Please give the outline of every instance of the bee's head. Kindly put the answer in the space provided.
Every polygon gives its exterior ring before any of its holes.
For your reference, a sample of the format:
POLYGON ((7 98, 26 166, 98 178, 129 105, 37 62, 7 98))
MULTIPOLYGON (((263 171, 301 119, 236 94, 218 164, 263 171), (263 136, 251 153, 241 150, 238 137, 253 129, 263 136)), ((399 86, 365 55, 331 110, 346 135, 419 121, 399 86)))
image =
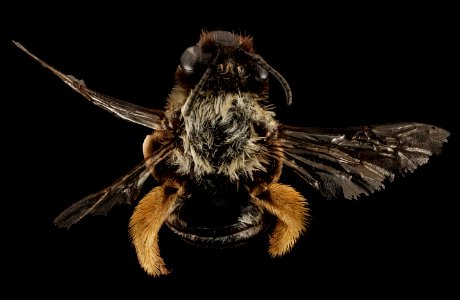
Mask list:
POLYGON ((208 68, 209 72, 205 78, 206 82, 212 82, 212 86, 217 87, 222 91, 227 92, 258 92, 266 86, 266 82, 268 78, 268 71, 262 67, 249 56, 248 53, 254 53, 252 38, 248 36, 244 36, 225 31, 214 31, 208 32, 204 31, 199 41, 196 45, 187 48, 182 55, 180 59, 180 64, 178 68, 178 73, 183 83, 192 89, 199 83, 208 68))
POLYGON ((179 84, 186 89, 190 90, 190 95, 185 104, 186 108, 184 110, 186 116, 189 113, 193 102, 202 89, 215 93, 222 92, 232 92, 237 93, 241 92, 262 93, 266 92, 268 88, 268 76, 270 72, 282 85, 286 93, 288 105, 291 103, 292 94, 288 84, 284 78, 275 70, 260 56, 254 52, 252 37, 240 35, 226 31, 203 31, 197 44, 186 49, 180 59, 180 64, 177 69, 176 76, 179 84))

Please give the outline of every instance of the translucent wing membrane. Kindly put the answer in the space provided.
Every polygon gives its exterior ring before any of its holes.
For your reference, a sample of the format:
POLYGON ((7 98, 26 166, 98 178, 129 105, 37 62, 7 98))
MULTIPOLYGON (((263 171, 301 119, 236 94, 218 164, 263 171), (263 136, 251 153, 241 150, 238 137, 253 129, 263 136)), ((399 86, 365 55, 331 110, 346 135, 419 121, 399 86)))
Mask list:
MULTIPOLYGON (((440 153, 442 147, 450 133, 441 128, 426 124, 416 123, 395 123, 379 125, 348 128, 302 128, 280 124, 278 128, 278 139, 276 143, 262 147, 267 155, 276 158, 282 158, 284 165, 291 169, 307 182, 328 198, 341 197, 356 199, 362 194, 366 195, 384 187, 385 180, 393 181, 396 176, 414 171, 418 167, 426 163, 431 155, 440 153)), ((138 165, 108 188, 88 196, 75 203, 56 218, 55 223, 61 227, 69 227, 89 214, 106 214, 115 204, 130 203, 139 196, 142 187, 154 166, 163 159, 174 146, 170 143, 162 147, 149 158, 138 165)), ((163 124, 164 112, 142 107, 101 94, 87 88, 83 81, 62 73, 46 63, 15 41, 15 45, 57 76, 73 89, 93 103, 118 117, 155 130, 164 130, 163 124)), ((250 54, 263 67, 268 69, 282 83, 289 104, 291 97, 290 88, 284 78, 275 71, 259 56, 250 54)), ((185 116, 189 110, 188 104, 193 101, 193 94, 185 106, 185 116)), ((206 79, 205 75, 195 89, 199 92, 200 84, 206 79)))
POLYGON ((339 129, 311 128, 304 128, 280 125, 279 130, 279 136, 284 158, 284 164, 289 167, 311 185, 328 198, 343 197, 350 199, 355 199, 362 194, 367 195, 375 190, 383 188, 385 179, 392 181, 397 176, 413 170, 426 163, 432 154, 438 154, 450 133, 441 128, 426 124, 414 123, 397 123, 390 124, 339 129))
POLYGON ((96 193, 89 195, 78 201, 62 212, 54 221, 57 226, 69 228, 87 215, 105 215, 114 205, 126 203, 131 204, 139 197, 143 184, 150 174, 151 170, 160 162, 163 160, 172 148, 172 143, 169 143, 152 154, 152 155, 136 166, 126 175, 118 180, 108 187, 96 193))
POLYGON ((118 117, 153 129, 159 130, 163 129, 162 122, 164 115, 164 111, 146 108, 136 105, 96 92, 87 88, 83 80, 79 80, 71 75, 66 75, 49 65, 29 51, 19 43, 13 41, 15 45, 52 72, 73 89, 86 98, 91 102, 118 117))

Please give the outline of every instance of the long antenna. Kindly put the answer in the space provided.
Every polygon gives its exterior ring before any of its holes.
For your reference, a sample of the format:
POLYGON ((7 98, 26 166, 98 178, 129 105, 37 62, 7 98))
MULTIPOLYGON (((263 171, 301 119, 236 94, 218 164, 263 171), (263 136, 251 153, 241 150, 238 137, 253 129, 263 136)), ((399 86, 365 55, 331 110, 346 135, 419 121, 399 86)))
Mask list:
POLYGON ((208 78, 217 61, 221 53, 220 49, 216 54, 216 55, 213 61, 211 62, 198 83, 191 92, 188 98, 184 104, 182 108, 182 112, 184 117, 186 117, 190 115, 192 107, 192 103, 194 102, 196 97, 200 92, 208 78))
POLYGON ((276 78, 283 88, 285 93, 287 104, 288 106, 292 104, 292 92, 290 87, 288 83, 284 77, 277 71, 266 62, 261 56, 257 54, 244 51, 247 55, 254 59, 258 65, 264 68, 271 74, 276 78))

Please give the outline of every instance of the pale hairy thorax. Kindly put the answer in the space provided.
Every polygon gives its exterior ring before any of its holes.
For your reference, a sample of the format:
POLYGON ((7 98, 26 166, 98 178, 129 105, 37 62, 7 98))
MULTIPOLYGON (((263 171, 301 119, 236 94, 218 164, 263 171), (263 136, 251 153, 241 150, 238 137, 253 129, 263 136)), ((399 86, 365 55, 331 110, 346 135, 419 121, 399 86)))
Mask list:
MULTIPOLYGON (((177 167, 180 174, 193 174, 198 179, 203 176, 211 174, 225 174, 232 181, 238 181, 241 177, 252 178, 255 171, 266 171, 265 164, 267 163, 266 150, 261 142, 267 136, 259 134, 253 124, 261 124, 266 132, 270 133, 276 130, 277 123, 274 118, 275 113, 264 106, 257 96, 249 93, 220 93, 216 95, 209 93, 203 93, 196 102, 189 117, 184 120, 184 126, 180 134, 183 147, 176 148, 172 153, 169 159, 169 163, 177 167)), ((186 95, 177 90, 169 96, 171 102, 179 103, 185 101, 186 95)))

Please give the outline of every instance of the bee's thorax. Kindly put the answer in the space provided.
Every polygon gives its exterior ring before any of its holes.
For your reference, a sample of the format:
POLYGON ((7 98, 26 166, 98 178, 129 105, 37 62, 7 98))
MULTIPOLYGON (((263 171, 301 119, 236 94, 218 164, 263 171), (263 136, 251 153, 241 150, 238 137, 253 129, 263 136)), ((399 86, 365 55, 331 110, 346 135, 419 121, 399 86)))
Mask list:
POLYGON ((179 173, 187 174, 191 173, 198 177, 210 174, 223 174, 228 176, 230 180, 237 180, 242 176, 251 178, 254 171, 265 171, 266 155, 260 141, 265 138, 256 127, 262 124, 267 134, 276 129, 276 123, 274 119, 274 113, 262 107, 253 95, 246 93, 220 93, 216 95, 203 92, 194 104, 189 116, 183 118, 184 125, 180 137, 183 146, 176 149, 171 158, 171 162, 179 168, 179 173))

